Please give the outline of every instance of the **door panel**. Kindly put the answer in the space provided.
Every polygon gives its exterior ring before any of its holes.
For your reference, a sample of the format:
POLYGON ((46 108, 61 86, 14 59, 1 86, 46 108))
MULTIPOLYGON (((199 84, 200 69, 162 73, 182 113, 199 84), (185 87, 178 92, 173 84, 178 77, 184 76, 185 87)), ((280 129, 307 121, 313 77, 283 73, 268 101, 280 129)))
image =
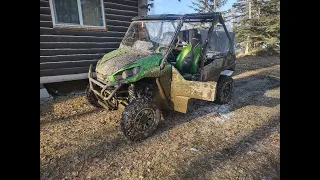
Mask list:
POLYGON ((173 105, 173 109, 179 112, 181 112, 186 113, 187 109, 188 102, 190 98, 205 100, 210 101, 214 101, 215 95, 216 86, 216 82, 212 81, 205 82, 195 81, 188 81, 184 79, 175 67, 172 67, 172 71, 171 92, 171 101, 173 105))
POLYGON ((223 65, 224 61, 224 58, 215 59, 215 60, 209 64, 205 66, 204 67, 202 73, 202 80, 205 81, 213 81, 217 82, 219 77, 222 70, 223 65))

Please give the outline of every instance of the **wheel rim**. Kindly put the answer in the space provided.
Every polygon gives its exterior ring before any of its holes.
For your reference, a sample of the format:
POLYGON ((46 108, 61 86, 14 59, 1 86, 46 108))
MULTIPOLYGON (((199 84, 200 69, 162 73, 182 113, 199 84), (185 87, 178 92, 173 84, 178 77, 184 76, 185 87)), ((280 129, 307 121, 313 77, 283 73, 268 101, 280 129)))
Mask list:
POLYGON ((140 111, 139 112, 136 116, 134 120, 134 128, 138 131, 145 131, 149 129, 153 125, 154 121, 155 114, 154 110, 149 108, 145 108, 140 111))
POLYGON ((223 98, 228 98, 230 96, 232 88, 231 85, 232 87, 231 83, 227 83, 224 88, 222 92, 223 94, 223 98))

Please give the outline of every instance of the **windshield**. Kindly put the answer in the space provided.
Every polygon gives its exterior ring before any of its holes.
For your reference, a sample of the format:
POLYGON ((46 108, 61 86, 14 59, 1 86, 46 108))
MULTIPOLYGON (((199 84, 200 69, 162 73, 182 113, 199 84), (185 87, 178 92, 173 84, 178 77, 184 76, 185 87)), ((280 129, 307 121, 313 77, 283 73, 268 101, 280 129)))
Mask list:
POLYGON ((152 53, 157 52, 162 52, 166 50, 169 46, 178 25, 178 21, 133 21, 129 27, 120 45, 123 45, 135 49, 142 51, 147 51, 152 53))

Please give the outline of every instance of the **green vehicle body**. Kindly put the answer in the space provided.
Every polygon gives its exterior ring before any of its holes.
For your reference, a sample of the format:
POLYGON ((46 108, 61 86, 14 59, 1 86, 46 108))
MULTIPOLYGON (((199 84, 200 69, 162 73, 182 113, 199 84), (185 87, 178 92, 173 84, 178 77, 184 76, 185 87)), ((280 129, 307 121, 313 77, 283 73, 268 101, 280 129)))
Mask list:
MULTIPOLYGON (((150 56, 149 56, 138 60, 118 70, 111 74, 108 78, 110 82, 116 82, 116 80, 115 76, 117 75, 121 75, 122 72, 133 68, 136 67, 140 67, 140 69, 139 73, 136 74, 125 79, 120 80, 119 82, 122 83, 132 83, 137 81, 143 78, 150 77, 159 77, 160 73, 160 69, 159 66, 161 62, 162 58, 162 55, 160 54, 155 54, 150 56)), ((114 51, 119 51, 120 48, 116 50, 114 51)), ((101 61, 105 60, 103 59, 99 60, 101 61)))
MULTIPOLYGON (((107 101, 114 97, 120 87, 124 85, 129 85, 147 79, 154 79, 159 90, 157 91, 161 101, 165 101, 166 107, 167 108, 186 113, 187 109, 188 100, 192 98, 214 101, 215 97, 215 88, 221 72, 225 70, 234 70, 235 64, 235 55, 230 53, 206 66, 209 67, 213 67, 211 69, 204 67, 204 58, 201 55, 203 47, 198 44, 193 48, 192 48, 190 44, 184 46, 183 48, 176 58, 175 64, 168 62, 168 56, 174 45, 173 39, 170 46, 165 53, 156 52, 137 58, 131 62, 124 65, 111 72, 106 72, 104 65, 114 60, 114 58, 118 58, 124 56, 129 53, 138 53, 125 46, 121 46, 117 49, 106 54, 96 64, 97 79, 93 78, 92 71, 92 66, 90 66, 88 77, 89 79, 90 88, 95 94, 99 100, 99 104, 103 105, 103 101, 107 101), (183 72, 183 62, 184 60, 193 49, 193 59, 188 72, 183 72), (193 76, 197 72, 199 67, 201 67, 200 79, 196 81, 187 80, 185 75, 193 76), (98 85, 100 89, 96 89, 97 85, 98 85), (128 77, 124 75, 128 73, 128 77), (202 89, 198 90, 200 86, 202 89), (217 70, 211 70, 215 68, 217 70)), ((154 18, 158 20, 163 20, 165 21, 171 18, 167 16, 165 17, 145 17, 139 17, 133 20, 136 21, 150 19, 154 18)), ((217 13, 212 15, 212 17, 216 17, 221 19, 221 14, 217 13)), ((188 16, 174 15, 178 20, 188 16)), ((217 20, 213 18, 209 18, 208 22, 215 21, 212 23, 217 23, 217 20)), ((123 103, 128 106, 128 102, 124 100, 118 100, 123 103)), ((179 29, 182 25, 182 23, 177 26, 178 31, 175 33, 179 33, 179 29)), ((201 14, 194 14, 197 16, 210 16, 201 14)))
MULTIPOLYGON (((148 57, 142 58, 118 70, 112 74, 108 76, 109 81, 112 82, 116 82, 116 80, 115 76, 117 75, 121 75, 122 72, 131 69, 135 67, 140 67, 140 69, 139 73, 135 75, 119 81, 121 83, 132 83, 144 78, 153 77, 159 77, 160 75, 160 64, 163 57, 162 54, 158 53, 160 54, 155 54, 148 57)), ((122 54, 128 52, 120 48, 117 49, 107 54, 101 59, 98 61, 97 66, 103 62, 108 60, 115 56, 116 55, 118 56, 122 54)), ((191 49, 190 45, 187 45, 179 54, 177 58, 177 69, 180 70, 182 69, 182 62, 183 58, 185 58, 190 51, 191 49)), ((198 44, 194 50, 195 55, 194 58, 195 59, 191 66, 190 73, 195 73, 196 71, 196 66, 198 63, 200 55, 200 47, 198 44)), ((165 64, 170 65, 168 62, 165 64)))

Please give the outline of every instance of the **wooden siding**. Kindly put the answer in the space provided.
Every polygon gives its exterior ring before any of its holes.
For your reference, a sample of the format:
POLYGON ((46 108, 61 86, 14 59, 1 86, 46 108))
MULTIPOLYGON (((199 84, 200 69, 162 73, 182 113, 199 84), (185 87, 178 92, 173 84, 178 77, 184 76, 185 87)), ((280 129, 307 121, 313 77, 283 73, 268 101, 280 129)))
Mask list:
POLYGON ((104 7, 106 23, 109 32, 99 31, 78 30, 62 29, 54 29, 53 27, 50 6, 49 0, 40 0, 40 76, 49 76, 84 73, 88 72, 89 65, 92 64, 95 66, 98 60, 105 54, 119 47, 119 45, 129 25, 132 18, 138 15, 138 0, 104 0, 104 7))

